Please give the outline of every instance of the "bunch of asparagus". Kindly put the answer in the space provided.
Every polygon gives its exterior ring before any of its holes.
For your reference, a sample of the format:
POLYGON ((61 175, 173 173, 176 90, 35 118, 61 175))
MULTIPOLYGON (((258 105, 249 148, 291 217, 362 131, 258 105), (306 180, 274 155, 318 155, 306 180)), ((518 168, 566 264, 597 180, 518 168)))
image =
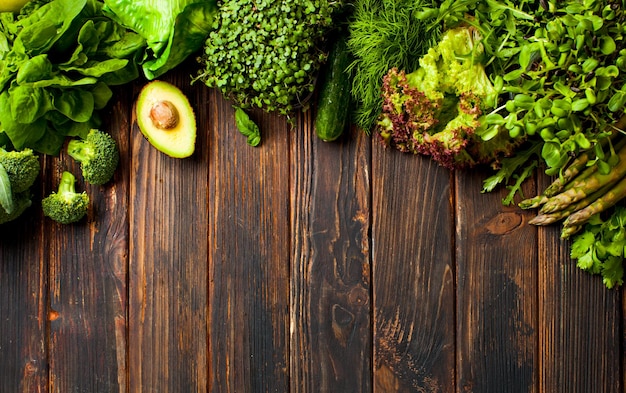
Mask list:
POLYGON ((539 208, 538 215, 528 222, 534 225, 550 225, 563 219, 561 237, 565 239, 578 232, 595 215, 607 210, 626 197, 626 138, 618 134, 616 143, 611 145, 615 160, 614 164, 608 171, 602 170, 592 161, 593 151, 588 151, 581 154, 570 164, 561 176, 545 189, 543 193, 535 197, 521 201, 518 205, 523 209, 539 208))

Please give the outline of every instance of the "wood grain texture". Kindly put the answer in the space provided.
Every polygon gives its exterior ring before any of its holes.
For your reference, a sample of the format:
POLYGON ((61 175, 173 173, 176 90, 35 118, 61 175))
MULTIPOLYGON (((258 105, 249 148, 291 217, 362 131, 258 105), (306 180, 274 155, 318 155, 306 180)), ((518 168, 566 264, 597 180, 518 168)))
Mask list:
MULTIPOLYGON (((607 290, 599 277, 592 276, 577 268, 569 256, 569 242, 559 238, 561 226, 557 225, 540 229, 539 234, 539 296, 542 301, 539 308, 539 332, 541 355, 542 374, 540 391, 578 393, 595 391, 611 393, 624 391, 623 371, 622 364, 624 358, 623 345, 623 326, 621 321, 622 305, 620 290, 607 290)), ((542 187, 547 186, 549 180, 542 176, 542 187)))
MULTIPOLYGON (((42 219, 37 203, 33 203, 20 220, 11 225, 0 225, 0 354, 0 369, 2 370, 0 380, 0 392, 48 392, 48 364, 47 313, 48 295, 47 291, 48 263, 42 252, 46 249, 44 242, 42 219)), ((42 185, 36 184, 33 190, 34 199, 40 198, 42 185)))
POLYGON ((215 94, 216 107, 212 110, 209 149, 211 175, 209 181, 209 228, 208 232, 210 300, 209 314, 210 330, 210 392, 243 392, 256 391, 279 392, 288 391, 289 371, 288 332, 289 302, 289 150, 290 132, 284 118, 254 111, 249 114, 263 132, 263 142, 257 149, 246 144, 246 138, 235 128, 232 104, 215 94))
POLYGON ((372 271, 374 314, 374 384, 378 392, 454 392, 456 388, 454 376, 455 365, 454 254, 453 205, 450 174, 426 158, 386 150, 375 142, 372 161, 372 271))
MULTIPOLYGON (((457 378, 460 391, 499 392, 538 392, 537 303, 537 237, 535 228, 526 223, 532 214, 513 206, 502 206, 502 200, 508 191, 504 189, 488 194, 481 194, 484 171, 462 171, 456 173, 456 209, 457 343, 457 378)), ((534 192, 532 181, 523 191, 527 195, 534 192)))
MULTIPOLYGON (((130 185, 129 304, 129 386, 131 392, 206 392, 208 379, 207 328, 208 291, 207 244, 208 196, 207 192, 208 162, 206 145, 208 141, 207 134, 203 132, 197 135, 197 150, 190 158, 174 159, 158 151, 150 145, 133 122, 131 141, 130 185)), ((163 79, 179 87, 193 101, 199 128, 205 131, 208 127, 207 110, 207 91, 203 89, 191 89, 186 75, 170 75, 163 79)))
POLYGON ((291 280, 291 392, 371 392, 371 279, 369 230, 370 226, 370 144, 368 138, 357 131, 347 132, 335 143, 327 143, 316 138, 312 125, 315 113, 309 110, 298 118, 298 128, 294 134, 291 183, 292 205, 292 240, 293 258, 291 280))
MULTIPOLYGON (((92 186, 83 181, 79 164, 69 157, 64 150, 47 170, 44 196, 56 190, 62 171, 69 170, 77 178, 76 187, 78 191, 86 191, 90 196, 90 205, 87 217, 78 223, 65 226, 48 219, 44 220, 49 264, 49 307, 47 311, 49 323, 49 342, 50 392, 126 391, 126 334, 128 243, 128 194, 126 172, 119 172, 111 182, 103 186, 92 186)), ((102 125, 104 131, 110 132, 119 144, 122 166, 128 162, 128 128, 130 116, 130 99, 119 90, 117 102, 110 107, 105 115, 106 120, 102 125)))
MULTIPOLYGON (((188 159, 172 159, 154 149, 139 133, 131 108, 143 81, 119 88, 105 114, 105 122, 120 145, 123 160, 112 183, 98 188, 79 182, 93 197, 88 219, 75 225, 58 225, 41 215, 40 198, 55 188, 63 169, 80 170, 67 156, 42 158, 43 174, 34 188, 35 203, 20 220, 0 227, 0 393, 27 392, 251 392, 339 392, 530 392, 551 393, 624 392, 624 289, 606 290, 599 278, 580 271, 569 258, 569 243, 559 239, 559 227, 536 228, 526 223, 534 213, 500 205, 506 189, 483 195, 480 191, 486 171, 450 172, 426 158, 385 149, 369 136, 354 130, 332 144, 319 141, 313 132, 313 110, 295 115, 291 126, 285 117, 254 111, 250 113, 263 132, 262 146, 251 148, 235 127, 232 105, 216 91, 190 82, 190 70, 182 68, 163 77, 185 91, 196 111, 198 126, 196 153, 188 159)), ((542 176, 526 185, 525 194, 530 195, 548 184, 542 176)))

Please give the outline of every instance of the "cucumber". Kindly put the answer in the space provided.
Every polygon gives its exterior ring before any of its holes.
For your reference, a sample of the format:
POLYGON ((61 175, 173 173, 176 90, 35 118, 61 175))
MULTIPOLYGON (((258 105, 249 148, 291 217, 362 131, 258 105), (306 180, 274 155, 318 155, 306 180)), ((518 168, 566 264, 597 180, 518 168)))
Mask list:
POLYGON ((347 125, 350 111, 351 95, 351 87, 352 79, 347 69, 351 62, 351 55, 347 47, 347 38, 346 34, 341 34, 331 47, 328 59, 320 74, 321 79, 321 83, 317 101, 317 111, 314 125, 317 136, 324 141, 333 141, 340 137, 347 125))

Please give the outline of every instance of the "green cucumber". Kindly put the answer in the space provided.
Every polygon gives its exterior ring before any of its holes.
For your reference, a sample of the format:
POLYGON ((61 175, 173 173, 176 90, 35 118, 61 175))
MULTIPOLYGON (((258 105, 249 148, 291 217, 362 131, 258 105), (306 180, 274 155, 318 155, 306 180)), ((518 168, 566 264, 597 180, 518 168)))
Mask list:
POLYGON ((314 125, 317 136, 324 141, 333 141, 340 137, 347 125, 350 111, 351 93, 351 85, 352 81, 348 68, 351 62, 351 56, 347 46, 347 37, 343 33, 332 45, 327 61, 320 74, 321 80, 320 90, 318 94, 317 105, 317 111, 314 125))

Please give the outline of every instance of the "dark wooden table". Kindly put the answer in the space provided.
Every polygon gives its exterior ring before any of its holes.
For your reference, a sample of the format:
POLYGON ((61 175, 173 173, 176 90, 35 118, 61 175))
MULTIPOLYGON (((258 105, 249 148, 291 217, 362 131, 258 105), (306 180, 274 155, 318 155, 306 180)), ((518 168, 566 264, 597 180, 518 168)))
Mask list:
MULTIPOLYGON (((176 160, 159 153, 143 138, 136 125, 131 106, 143 82, 117 89, 115 99, 105 113, 105 126, 119 142, 122 158, 113 183, 100 187, 76 184, 93 198, 88 219, 65 227, 42 217, 38 199, 55 188, 62 170, 80 171, 66 156, 44 158, 41 180, 35 187, 35 203, 19 221, 0 227, 0 392, 565 392, 624 392, 623 290, 606 290, 600 279, 579 271, 569 258, 569 244, 559 239, 559 227, 540 229, 527 224, 533 213, 500 204, 506 190, 482 195, 483 171, 450 172, 423 158, 384 149, 366 134, 355 131, 333 144, 318 141, 311 126, 314 109, 294 115, 292 128, 285 117, 253 112, 264 134, 261 147, 250 148, 234 126, 232 107, 218 93, 199 84, 190 85, 190 72, 176 71, 162 78, 181 87, 195 107, 199 132, 194 156, 176 160)), ((549 182, 542 176, 525 185, 529 196, 549 182)))

